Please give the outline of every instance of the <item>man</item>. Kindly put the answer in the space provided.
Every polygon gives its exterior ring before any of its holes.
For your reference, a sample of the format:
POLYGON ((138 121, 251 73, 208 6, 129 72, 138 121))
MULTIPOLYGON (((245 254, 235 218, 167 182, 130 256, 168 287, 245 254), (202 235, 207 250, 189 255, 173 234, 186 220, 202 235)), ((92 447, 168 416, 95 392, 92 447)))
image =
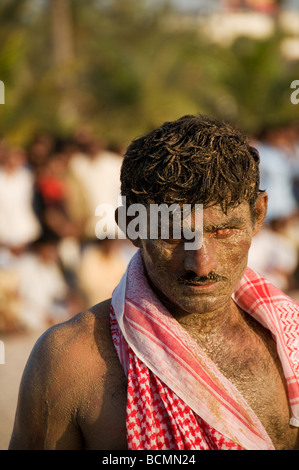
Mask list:
MULTIPOLYGON (((193 204, 189 225, 196 231, 196 204, 203 204, 202 242, 194 249, 187 249, 184 237, 173 236, 174 226, 168 238, 131 237, 139 250, 131 261, 122 280, 113 293, 112 298, 46 332, 36 344, 24 373, 10 448, 15 449, 256 449, 298 449, 299 404, 298 359, 298 318, 299 306, 247 267, 247 257, 252 238, 260 229, 266 213, 267 194, 259 190, 258 153, 241 134, 229 125, 205 117, 185 116, 176 121, 168 123, 131 143, 125 155, 121 173, 122 193, 130 205, 137 203, 149 208, 153 204, 193 204)), ((128 227, 133 218, 128 217, 128 227)))

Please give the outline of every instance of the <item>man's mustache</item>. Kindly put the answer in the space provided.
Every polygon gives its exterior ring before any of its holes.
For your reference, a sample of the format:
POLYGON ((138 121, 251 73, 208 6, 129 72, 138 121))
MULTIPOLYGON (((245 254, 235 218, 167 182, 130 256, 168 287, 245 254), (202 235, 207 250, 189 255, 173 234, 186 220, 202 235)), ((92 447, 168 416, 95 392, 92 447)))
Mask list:
POLYGON ((189 284, 195 284, 202 285, 207 284, 213 282, 217 282, 223 280, 227 280, 227 278, 216 273, 212 271, 206 276, 198 276, 192 271, 186 271, 178 280, 179 283, 188 285, 189 284))

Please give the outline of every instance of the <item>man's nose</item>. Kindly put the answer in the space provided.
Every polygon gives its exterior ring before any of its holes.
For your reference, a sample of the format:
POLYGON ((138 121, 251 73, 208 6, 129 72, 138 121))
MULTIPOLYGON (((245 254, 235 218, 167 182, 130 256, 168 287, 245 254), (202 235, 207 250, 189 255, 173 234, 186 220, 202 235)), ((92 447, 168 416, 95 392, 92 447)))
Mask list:
POLYGON ((185 267, 186 271, 193 271, 199 277, 206 276, 212 271, 217 271, 217 265, 215 249, 214 245, 213 240, 208 240, 204 238, 203 243, 200 249, 194 250, 186 250, 185 257, 185 267))

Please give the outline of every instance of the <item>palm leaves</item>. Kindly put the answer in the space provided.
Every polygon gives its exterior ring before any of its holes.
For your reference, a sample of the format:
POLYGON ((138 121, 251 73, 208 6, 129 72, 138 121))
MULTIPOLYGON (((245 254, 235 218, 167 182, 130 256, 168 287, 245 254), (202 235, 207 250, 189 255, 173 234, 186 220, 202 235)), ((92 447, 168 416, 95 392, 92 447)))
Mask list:
POLYGON ((66 28, 72 33, 68 35, 70 58, 59 62, 61 35, 51 28, 50 12, 55 21, 55 9, 61 4, 56 0, 31 1, 5 0, 0 5, 0 78, 6 84, 6 104, 0 107, 0 132, 18 141, 27 142, 35 130, 41 126, 55 133, 69 133, 81 122, 89 123, 109 141, 124 145, 137 135, 165 120, 174 119, 182 114, 203 112, 222 118, 237 120, 243 127, 254 133, 264 124, 294 118, 297 110, 290 102, 290 83, 299 76, 299 64, 287 62, 281 54, 281 36, 279 32, 264 40, 240 38, 229 48, 214 44, 199 30, 171 28, 169 20, 169 7, 149 8, 145 0, 92 0, 86 3, 79 0, 68 0, 69 9, 64 11, 66 28))

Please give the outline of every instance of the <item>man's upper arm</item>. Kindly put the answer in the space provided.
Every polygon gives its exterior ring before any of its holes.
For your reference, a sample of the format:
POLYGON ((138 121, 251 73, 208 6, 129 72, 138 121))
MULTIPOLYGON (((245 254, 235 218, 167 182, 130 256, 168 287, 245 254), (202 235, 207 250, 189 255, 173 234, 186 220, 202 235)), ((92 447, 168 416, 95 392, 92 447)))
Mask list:
POLYGON ((82 445, 81 434, 76 422, 76 411, 78 403, 79 395, 75 393, 76 387, 76 375, 72 371, 70 360, 72 353, 69 346, 63 337, 63 330, 55 327, 46 332, 38 341, 33 350, 24 371, 21 382, 13 432, 9 448, 21 450, 34 449, 80 449, 82 445))

